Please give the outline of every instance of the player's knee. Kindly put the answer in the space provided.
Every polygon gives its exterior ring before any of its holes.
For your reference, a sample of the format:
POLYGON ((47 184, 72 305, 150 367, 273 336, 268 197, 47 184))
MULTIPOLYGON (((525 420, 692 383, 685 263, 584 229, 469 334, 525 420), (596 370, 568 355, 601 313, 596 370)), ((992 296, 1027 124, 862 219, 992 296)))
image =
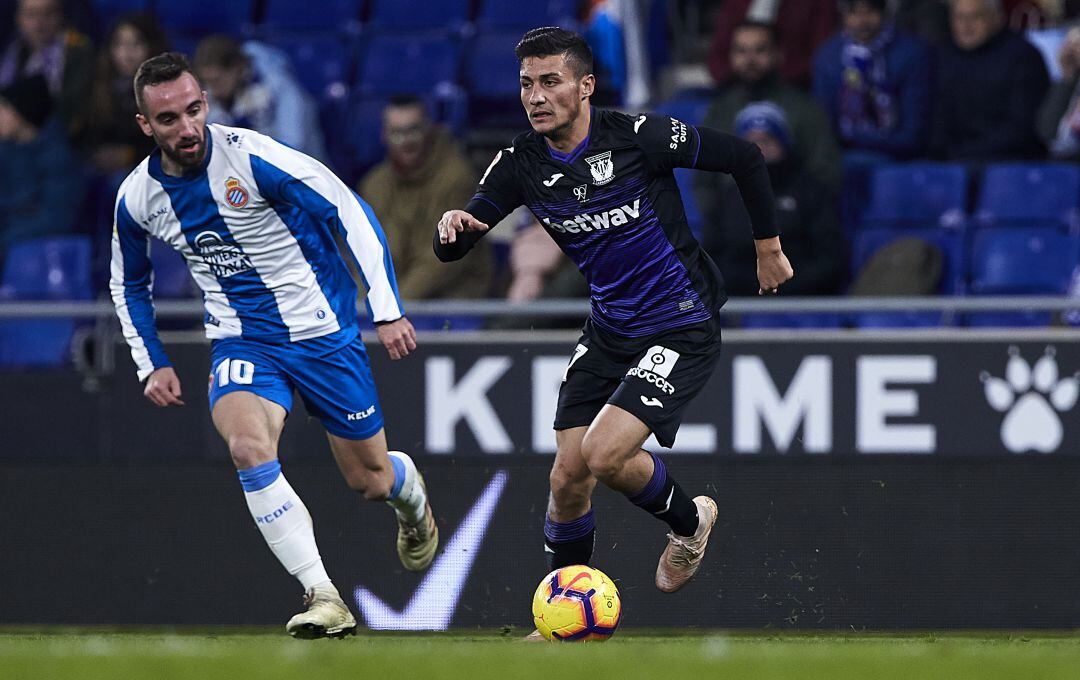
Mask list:
POLYGON ((612 479, 618 474, 622 467, 623 461, 620 451, 609 443, 600 438, 593 436, 587 433, 582 442, 582 455, 591 473, 600 480, 605 481, 612 479))
POLYGON ((275 456, 274 447, 268 438, 247 434, 241 434, 230 437, 227 442, 232 460, 237 469, 247 469, 272 460, 275 456))
POLYGON ((549 478, 552 500, 559 509, 569 509, 587 503, 590 497, 590 486, 587 478, 579 479, 566 470, 558 467, 552 469, 549 478))

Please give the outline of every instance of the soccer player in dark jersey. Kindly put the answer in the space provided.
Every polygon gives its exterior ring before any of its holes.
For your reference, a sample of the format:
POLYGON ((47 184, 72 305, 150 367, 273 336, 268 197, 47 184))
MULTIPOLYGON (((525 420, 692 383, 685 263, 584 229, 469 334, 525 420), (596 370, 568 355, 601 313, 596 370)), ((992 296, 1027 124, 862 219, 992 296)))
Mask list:
POLYGON ((520 96, 532 128, 495 156, 465 209, 446 211, 439 223, 433 246, 441 261, 459 260, 486 231, 521 204, 529 207, 563 251, 579 266, 590 287, 592 308, 561 385, 555 422, 557 453, 550 476, 551 494, 544 531, 552 568, 588 563, 595 540, 590 497, 598 479, 671 527, 656 571, 656 586, 667 593, 680 589, 698 569, 717 513, 715 501, 703 495, 690 499, 659 457, 640 448, 652 432, 663 447, 672 446, 686 406, 709 380, 720 353, 719 309, 726 299, 720 272, 690 233, 672 169, 678 166, 733 174, 752 222, 761 292, 772 295, 793 273, 776 234, 773 195, 763 157, 755 144, 712 129, 695 127, 660 115, 629 115, 592 108, 588 101, 595 88, 590 47, 579 35, 559 28, 537 28, 526 33, 515 50, 520 62, 520 96))

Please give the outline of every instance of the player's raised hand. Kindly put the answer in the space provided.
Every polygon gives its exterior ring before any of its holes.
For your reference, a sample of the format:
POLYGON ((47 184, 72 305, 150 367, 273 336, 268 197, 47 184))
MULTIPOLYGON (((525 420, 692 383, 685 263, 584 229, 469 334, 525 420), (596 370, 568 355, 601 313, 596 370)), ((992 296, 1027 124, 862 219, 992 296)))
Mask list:
POLYGON ((181 400, 182 393, 180 381, 173 367, 164 367, 156 370, 147 378, 144 390, 144 395, 157 406, 161 407, 174 406, 184 406, 185 402, 181 400))
POLYGON ((397 360, 406 356, 417 347, 415 331, 411 323, 404 316, 394 321, 377 325, 376 329, 378 338, 387 350, 392 360, 397 360))
POLYGON ((471 231, 482 232, 487 231, 490 227, 477 219, 467 212, 462 210, 451 210, 444 213, 438 224, 438 231, 441 244, 455 244, 458 232, 471 231))
POLYGON ((779 286, 793 277, 794 273, 791 265, 788 259, 781 249, 779 237, 755 240, 755 246, 757 253, 757 272, 759 283, 759 295, 772 295, 777 293, 779 286))

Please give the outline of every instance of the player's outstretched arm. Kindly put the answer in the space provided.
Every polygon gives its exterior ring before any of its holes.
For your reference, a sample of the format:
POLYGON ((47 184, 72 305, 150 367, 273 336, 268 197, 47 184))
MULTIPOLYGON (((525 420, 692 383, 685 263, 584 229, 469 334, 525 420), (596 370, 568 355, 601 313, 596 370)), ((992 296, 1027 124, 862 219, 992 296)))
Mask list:
POLYGON ((759 295, 768 294, 776 294, 780 285, 793 277, 794 273, 789 261, 782 250, 779 237, 775 236, 768 238, 755 240, 755 247, 757 255, 757 273, 759 281, 759 295))
POLYGON ((404 316, 394 321, 380 323, 376 325, 376 330, 379 340, 387 350, 392 360, 398 360, 406 356, 417 347, 415 331, 411 323, 404 316))
POLYGON ((462 258, 481 236, 490 229, 488 224, 478 219, 469 212, 462 210, 450 210, 445 212, 437 225, 434 247, 437 257, 444 262, 454 261, 462 258))
POLYGON ((147 379, 143 394, 158 407, 177 406, 184 406, 185 402, 181 400, 182 392, 179 378, 171 366, 155 369, 147 379))

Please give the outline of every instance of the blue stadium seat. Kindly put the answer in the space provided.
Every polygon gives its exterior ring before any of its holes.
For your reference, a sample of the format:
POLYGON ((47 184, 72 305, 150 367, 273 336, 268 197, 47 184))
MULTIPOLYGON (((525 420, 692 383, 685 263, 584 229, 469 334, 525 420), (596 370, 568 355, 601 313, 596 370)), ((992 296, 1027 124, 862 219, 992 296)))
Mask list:
POLYGON ((1080 197, 1080 169, 1074 165, 1045 163, 1012 163, 989 166, 985 171, 975 213, 976 222, 979 227, 989 226, 1010 227, 1049 226, 1066 227, 1075 230, 1080 224, 1077 208, 1080 197))
POLYGON ((345 118, 336 144, 337 148, 346 152, 339 158, 335 159, 340 171, 349 178, 358 179, 363 173, 382 159, 385 154, 381 138, 382 112, 387 100, 380 98, 371 98, 355 97, 346 107, 345 118))
POLYGON ((266 30, 303 31, 317 30, 340 31, 355 31, 359 23, 363 0, 266 0, 265 9, 261 28, 266 30))
POLYGON ((438 29, 443 30, 461 30, 469 20, 470 0, 411 0, 407 2, 400 0, 372 0, 368 20, 370 25, 379 29, 408 30, 438 29))
POLYGON ((959 294, 965 290, 965 264, 963 235, 959 232, 947 229, 932 228, 886 229, 862 229, 855 234, 852 250, 852 272, 858 273, 876 251, 894 241, 904 238, 919 238, 940 248, 944 256, 944 264, 940 292, 944 294, 959 294))
POLYGON ((466 43, 468 53, 465 58, 465 78, 471 94, 483 99, 510 99, 515 109, 520 111, 521 107, 517 100, 519 89, 519 63, 514 53, 514 49, 521 36, 516 32, 496 32, 480 30, 475 37, 466 43))
POLYGON ((366 43, 357 85, 360 91, 369 95, 391 95, 397 93, 427 94, 436 90, 454 87, 458 76, 461 51, 458 41, 441 35, 426 33, 422 34, 383 34, 374 36, 366 43))
MULTIPOLYGON (((91 280, 91 239, 86 235, 36 239, 15 244, 8 250, 0 283, 0 297, 19 300, 68 300, 89 299, 94 295, 91 280)), ((62 366, 70 360, 72 339, 78 323, 70 319, 0 319, 0 367, 13 368, 62 366)))
POLYGON ((263 39, 266 43, 282 50, 288 55, 298 81, 310 92, 318 97, 323 97, 334 91, 339 90, 343 92, 352 75, 351 58, 352 51, 347 41, 333 34, 319 33, 275 33, 264 33, 263 39))
POLYGON ((869 204, 860 221, 863 227, 878 228, 909 228, 917 224, 924 225, 934 224, 945 227, 959 227, 963 225, 969 180, 967 169, 960 165, 925 163, 914 163, 882 166, 874 170, 871 178, 869 204))
MULTIPOLYGON (((975 233, 972 243, 970 292, 974 294, 997 295, 1058 295, 1066 293, 1073 273, 1080 262, 1080 237, 1063 233, 1056 227, 1010 229, 996 228, 979 230, 975 233)), ((1048 312, 988 312, 968 314, 964 323, 973 326, 1046 326, 1052 321, 1052 314, 1048 312)))
POLYGON ((190 37, 221 33, 238 35, 245 31, 253 22, 255 0, 184 0, 180 2, 159 2, 155 4, 156 15, 163 26, 169 31, 170 35, 179 34, 190 37))
POLYGON ((696 202, 696 195, 693 189, 693 178, 695 170, 684 168, 676 168, 674 173, 689 227, 696 238, 700 241, 704 228, 704 218, 696 202))
POLYGON ((191 275, 189 268, 181 255, 171 247, 158 239, 151 239, 151 258, 154 279, 152 292, 155 299, 164 298, 190 298, 196 295, 197 287, 191 275))
POLYGON ((740 318, 742 328, 750 329, 833 329, 842 327, 844 323, 844 315, 833 313, 779 313, 775 314, 759 313, 742 314, 740 318))
POLYGON ((504 0, 482 0, 476 20, 478 26, 517 30, 519 39, 523 31, 542 26, 560 26, 564 28, 573 29, 577 22, 578 0, 535 0, 525 3, 508 2, 504 0))
POLYGON ((8 249, 0 285, 7 298, 34 300, 68 300, 89 299, 93 297, 93 288, 91 280, 92 256, 91 237, 84 235, 69 235, 34 239, 18 242, 8 249))
POLYGON ((685 123, 693 125, 700 125, 705 119, 711 100, 711 96, 701 90, 694 90, 681 93, 672 98, 653 107, 656 112, 675 118, 685 123))
POLYGON ((116 18, 125 13, 134 12, 149 11, 151 7, 151 0, 92 0, 94 16, 99 34, 104 37, 106 32, 116 18))
POLYGON ((938 327, 946 324, 945 317, 941 312, 911 311, 904 312, 865 312, 853 314, 851 318, 852 324, 858 328, 917 328, 938 327))

